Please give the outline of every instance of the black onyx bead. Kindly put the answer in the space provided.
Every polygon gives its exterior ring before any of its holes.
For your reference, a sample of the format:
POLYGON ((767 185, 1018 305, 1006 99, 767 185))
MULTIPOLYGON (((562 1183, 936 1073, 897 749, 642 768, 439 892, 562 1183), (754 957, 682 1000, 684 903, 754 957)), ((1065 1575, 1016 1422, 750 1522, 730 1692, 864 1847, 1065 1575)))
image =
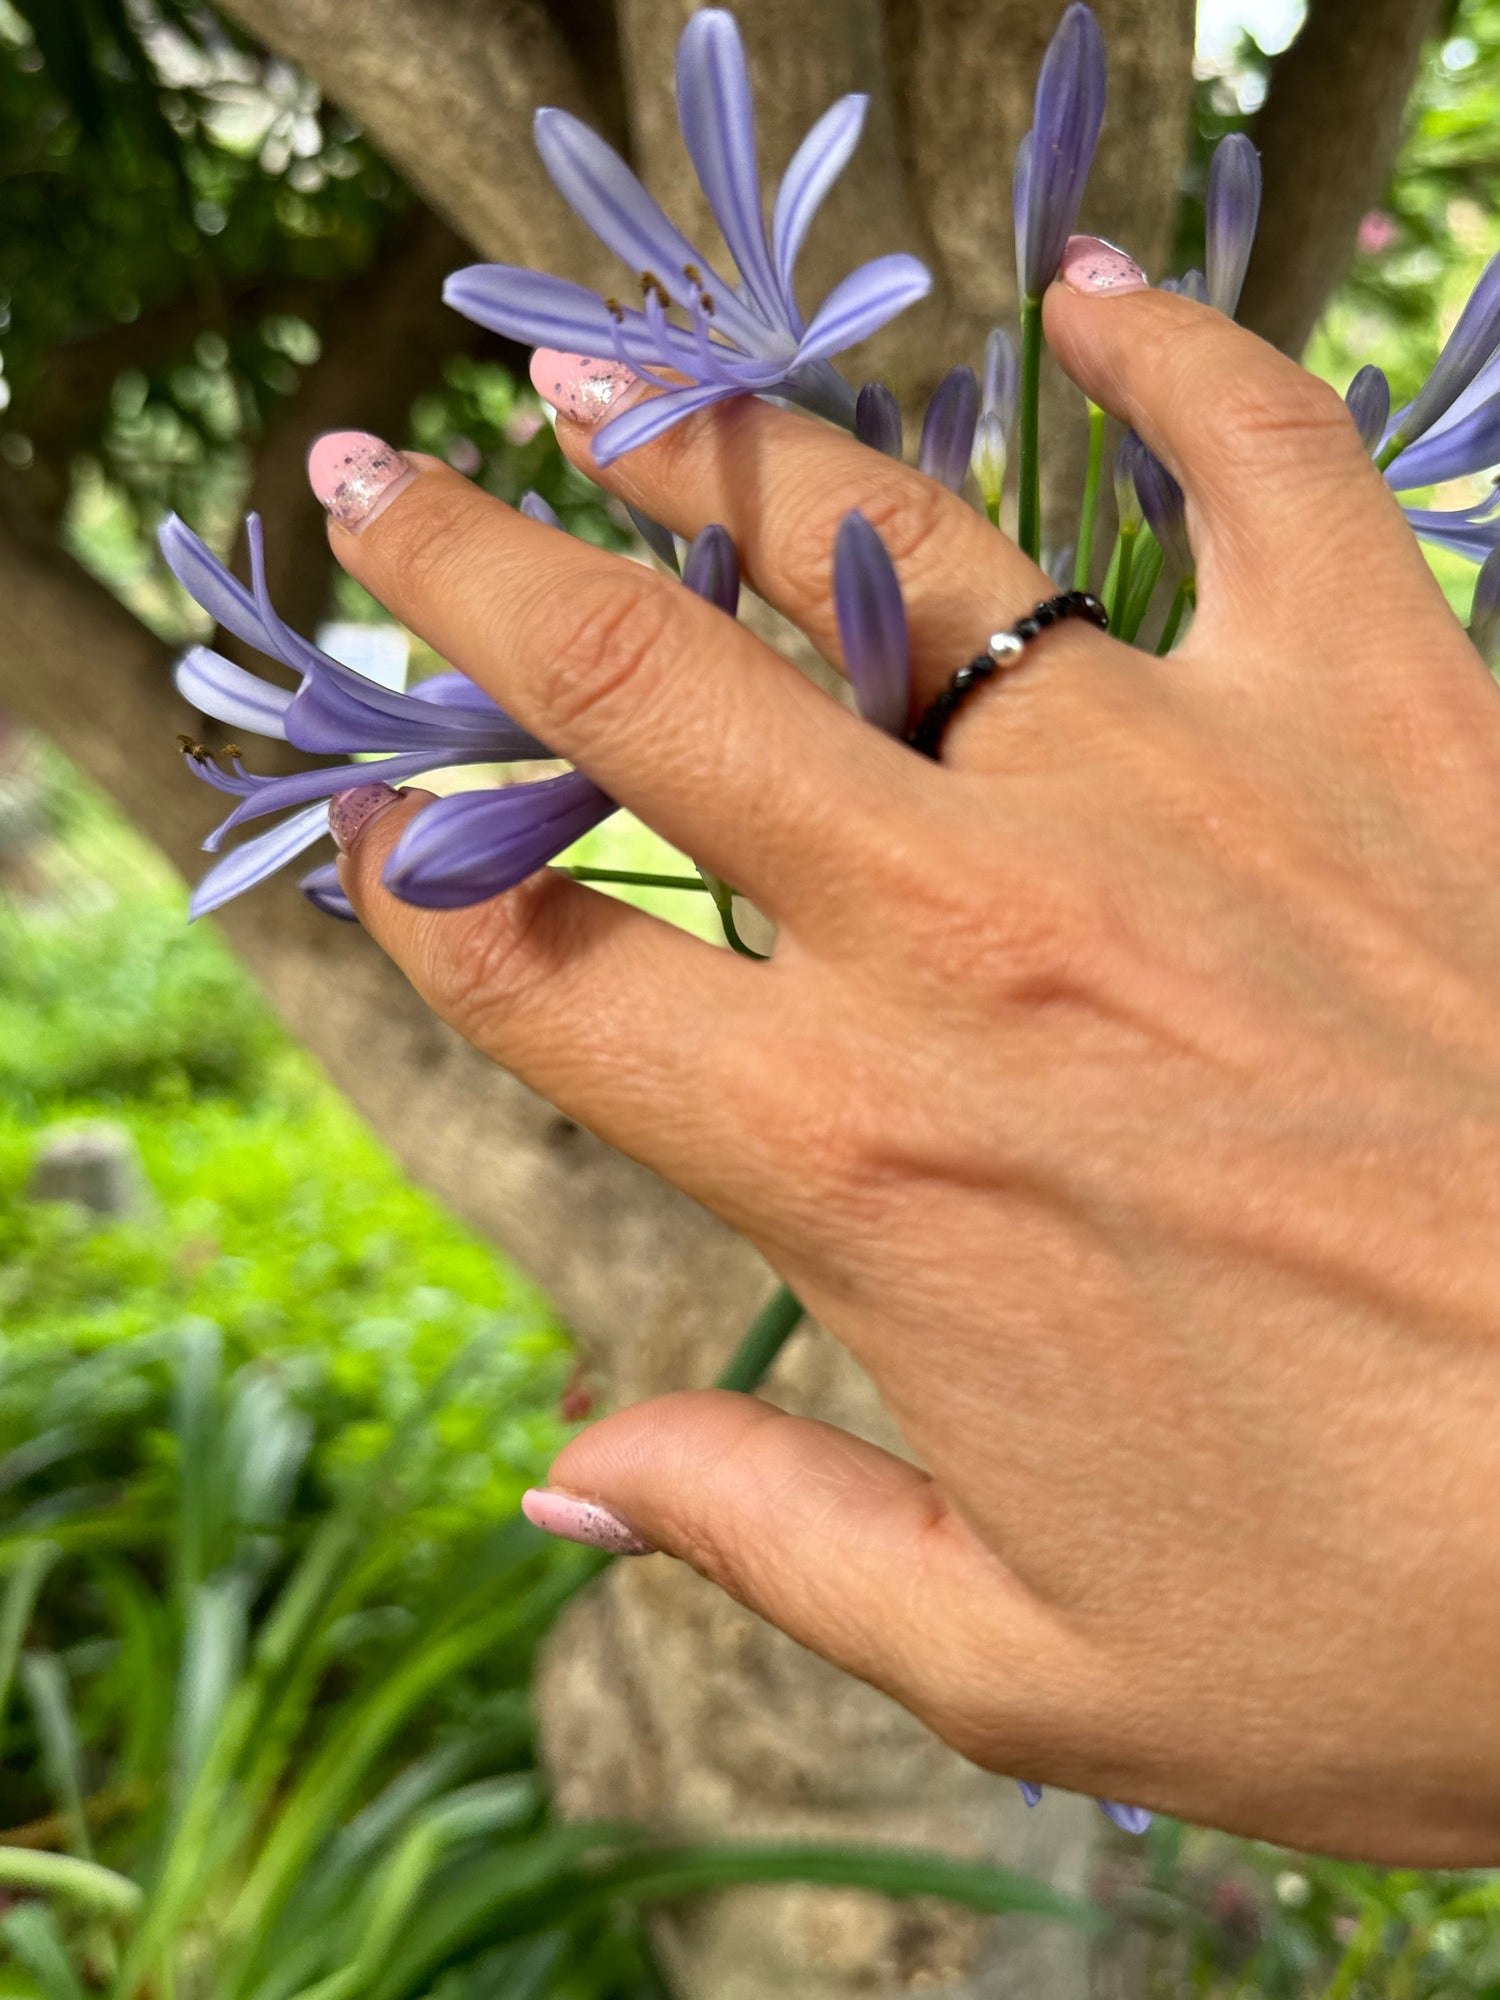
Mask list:
POLYGON ((952 678, 951 685, 955 690, 965 691, 973 684, 977 677, 975 669, 972 663, 958 669, 952 678))
POLYGON ((1015 635, 1023 641, 1029 641, 1035 638, 1041 629, 1037 616, 1033 614, 1019 620, 1013 628, 1015 635))
POLYGON ((1034 621, 1043 628, 1047 627, 1056 622, 1059 614, 1054 603, 1050 601, 1039 605, 1033 615, 1034 621))

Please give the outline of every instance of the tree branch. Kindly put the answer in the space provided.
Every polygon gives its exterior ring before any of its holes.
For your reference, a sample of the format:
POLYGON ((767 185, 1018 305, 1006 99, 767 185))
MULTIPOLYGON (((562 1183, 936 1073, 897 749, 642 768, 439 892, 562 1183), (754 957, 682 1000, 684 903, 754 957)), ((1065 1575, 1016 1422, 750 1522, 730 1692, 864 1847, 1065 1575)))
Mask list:
POLYGON ((1267 98, 1251 132, 1263 155, 1265 184, 1262 220, 1239 314, 1242 322, 1290 354, 1299 355, 1352 258, 1360 220, 1385 192, 1402 131, 1404 112, 1425 40, 1437 25, 1444 0, 1313 0, 1306 25, 1273 66, 1267 98))

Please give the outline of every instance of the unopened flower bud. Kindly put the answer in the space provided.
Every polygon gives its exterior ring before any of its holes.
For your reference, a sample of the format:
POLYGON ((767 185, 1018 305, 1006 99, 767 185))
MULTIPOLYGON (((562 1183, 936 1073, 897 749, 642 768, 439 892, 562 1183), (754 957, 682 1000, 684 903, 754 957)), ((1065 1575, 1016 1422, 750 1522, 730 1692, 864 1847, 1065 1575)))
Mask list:
POLYGON ((1136 454, 1143 448, 1134 431, 1126 433, 1117 456, 1113 482, 1120 531, 1125 534, 1137 533, 1145 520, 1136 487, 1134 472, 1136 454))
POLYGON ((971 466, 986 508, 992 514, 998 508, 1007 465, 1007 446, 1005 425, 997 412, 986 409, 978 420, 971 456, 971 466))
POLYGON ((1480 569, 1475 589, 1468 634, 1485 663, 1492 671, 1500 666, 1500 547, 1490 553, 1480 569))
POLYGON ((903 426, 899 404, 894 394, 884 383, 871 381, 862 386, 857 398, 855 416, 855 435, 866 445, 899 461, 903 455, 903 426))
POLYGON ((1351 382, 1345 398, 1348 409, 1367 451, 1373 454, 1380 444, 1390 417, 1391 397, 1389 382, 1380 367, 1370 364, 1361 368, 1351 382))

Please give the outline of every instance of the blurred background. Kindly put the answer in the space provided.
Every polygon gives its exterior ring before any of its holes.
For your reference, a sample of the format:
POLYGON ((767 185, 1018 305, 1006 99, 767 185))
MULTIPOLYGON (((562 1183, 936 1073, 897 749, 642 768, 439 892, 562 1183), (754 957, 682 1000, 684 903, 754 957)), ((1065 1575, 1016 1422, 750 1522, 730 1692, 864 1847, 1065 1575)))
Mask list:
MULTIPOLYGON (((533 1675, 547 1635, 599 1566, 516 1525, 518 1495, 599 1401, 694 1376, 701 1332, 631 1346, 619 1326, 682 1327, 681 1273, 710 1297, 725 1352, 763 1284, 755 1266, 518 1094, 460 1113, 467 1073, 386 987, 357 986, 358 1037, 320 1026, 347 960, 315 936, 289 882, 260 891, 253 915, 188 927, 182 874, 212 814, 174 758, 170 652, 206 630, 156 558, 152 530, 170 506, 227 554, 247 503, 265 511, 283 614, 367 672, 420 674, 433 664, 326 560, 300 457, 316 430, 347 421, 439 453, 510 501, 534 486, 581 536, 632 549, 629 522, 562 462, 518 357, 436 305, 441 273, 504 239, 505 180, 475 161, 472 208, 458 203, 435 141, 430 186, 350 11, 348 91, 317 57, 319 6, 213 9, 187 0, 0 0, 0 1995, 617 2000, 735 1992, 750 1929, 782 1926, 803 1969, 761 1992, 1299 1997, 1500 1995, 1500 1880, 1375 1872, 1158 1823, 1142 1842, 1115 1838, 1080 1805, 1063 1855, 933 1816, 948 1779, 923 1771, 848 1824, 809 1806, 676 1811, 669 1777, 618 1782, 577 1716, 632 1721, 558 1678, 540 1748, 533 1675), (817 1884, 795 1905, 770 1888, 738 1930, 690 1913, 729 1884, 817 1884), (1040 1932, 1082 1940, 1060 1956, 1028 1957, 1040 1932), (837 1910, 848 1948, 811 1908, 837 1910)), ((1410 394, 1500 235, 1500 0, 1325 10, 1335 58, 1322 119, 1291 133, 1343 204, 1321 238, 1300 239, 1267 201, 1282 268, 1251 283, 1254 317, 1341 387, 1371 359, 1410 394)), ((1111 124, 1165 132, 1137 237, 1128 201, 1105 184, 1100 220, 1162 273, 1200 261, 1201 189, 1211 143, 1317 88, 1289 67, 1313 27, 1298 0, 1202 0, 1197 11, 1117 8, 1129 69, 1111 124)), ((562 88, 651 151, 637 101, 652 40, 636 9, 551 8, 585 56, 562 88)), ((1008 238, 948 262, 944 333, 968 341, 1007 297, 1008 238)), ((686 864, 622 817, 572 858, 645 870, 686 864)), ((1055 10, 1034 6, 1020 51, 959 23, 1025 92, 1055 10)), ((887 370, 909 396, 960 357, 928 331, 887 370)), ((709 1632, 697 1657, 706 1676, 765 1673, 709 1632)), ((1473 572, 1439 558, 1441 580, 1462 612, 1473 572)), ((895 9, 893 37, 921 68, 911 15, 895 9)), ((652 905, 702 925, 706 898, 652 905)), ((1052 386, 1054 421, 1081 430, 1081 414, 1052 386)))

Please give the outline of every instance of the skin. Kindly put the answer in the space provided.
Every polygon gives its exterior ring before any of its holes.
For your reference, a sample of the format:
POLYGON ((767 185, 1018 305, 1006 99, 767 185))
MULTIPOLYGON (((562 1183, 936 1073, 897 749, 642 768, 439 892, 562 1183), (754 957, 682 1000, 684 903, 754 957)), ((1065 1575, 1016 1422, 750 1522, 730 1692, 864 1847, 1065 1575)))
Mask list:
MULTIPOLYGON (((1073 380, 1146 438, 1186 488, 1202 606, 1185 646, 1159 663, 1079 626, 1049 632, 1017 676, 969 703, 934 766, 846 714, 752 636, 666 579, 529 522, 444 468, 427 468, 357 535, 330 527, 338 560, 406 623, 651 825, 751 896, 780 926, 773 962, 752 966, 550 871, 479 909, 427 914, 380 891, 381 866, 420 797, 368 822, 343 867, 361 919, 436 1009, 497 1061, 744 1231, 873 1377, 923 1469, 752 1397, 679 1393, 604 1418, 560 1455, 552 1486, 602 1504, 823 1656, 883 1688, 981 1765, 1297 1845, 1419 1866, 1500 1862, 1500 1733, 1494 1722, 1500 1571, 1500 901, 1491 849, 1500 762, 1498 699, 1334 393, 1210 310, 1164 294, 1083 296, 1057 284, 1047 300, 1048 339, 1073 380)), ((828 572, 837 520, 857 504, 885 536, 907 596, 920 699, 1051 586, 1004 536, 934 483, 797 414, 746 401, 712 410, 599 476, 680 534, 726 523, 754 586, 838 660, 828 572)), ((589 430, 562 422, 564 451, 591 470, 589 430)))

